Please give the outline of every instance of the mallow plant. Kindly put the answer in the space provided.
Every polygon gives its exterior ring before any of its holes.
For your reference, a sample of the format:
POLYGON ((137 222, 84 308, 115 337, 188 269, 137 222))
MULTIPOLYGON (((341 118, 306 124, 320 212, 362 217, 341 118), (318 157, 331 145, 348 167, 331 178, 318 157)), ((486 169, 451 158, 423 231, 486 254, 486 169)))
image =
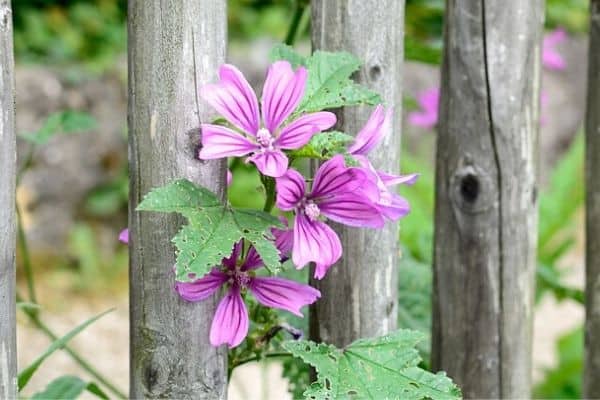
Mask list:
POLYGON ((297 357, 316 369, 316 380, 303 392, 307 398, 409 398, 460 399, 460 390, 443 374, 434 374, 419 368, 420 359, 415 346, 424 339, 420 332, 402 330, 377 338, 361 339, 341 349, 328 344, 302 340, 302 333, 281 318, 276 309, 302 317, 302 307, 323 300, 320 292, 306 283, 278 275, 287 268, 303 269, 314 263, 314 278, 323 279, 344 253, 342 241, 328 223, 334 222, 362 229, 379 229, 409 214, 409 203, 395 192, 395 185, 411 185, 418 179, 417 174, 397 175, 390 171, 379 171, 369 160, 369 154, 392 129, 392 109, 383 105, 379 95, 352 81, 349 76, 360 67, 359 60, 347 53, 316 52, 306 59, 287 46, 278 46, 271 53, 272 63, 268 69, 260 100, 243 75, 235 66, 226 64, 220 67, 217 81, 199 88, 200 97, 220 115, 216 120, 200 125, 201 145, 197 158, 205 160, 238 158, 256 167, 263 183, 266 201, 262 210, 239 209, 221 201, 214 193, 187 180, 181 179, 152 190, 137 207, 138 211, 177 212, 188 220, 172 240, 176 247, 175 292, 186 301, 198 303, 218 293, 220 300, 212 320, 209 341, 214 346, 229 345, 233 366, 272 355, 297 357), (358 106, 373 106, 372 114, 360 131, 346 133, 332 130, 337 121, 331 108, 358 106), (316 160, 314 177, 301 173, 307 159, 316 160), (285 341, 286 332, 291 333, 291 340, 285 341))

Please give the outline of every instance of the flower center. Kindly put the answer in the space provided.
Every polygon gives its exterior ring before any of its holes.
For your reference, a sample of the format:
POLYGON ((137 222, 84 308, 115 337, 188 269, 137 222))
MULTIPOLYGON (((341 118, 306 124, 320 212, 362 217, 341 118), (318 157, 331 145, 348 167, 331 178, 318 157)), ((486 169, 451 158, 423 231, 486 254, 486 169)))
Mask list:
POLYGON ((274 140, 270 132, 265 128, 260 128, 257 133, 256 135, 256 139, 259 145, 260 145, 265 148, 272 148, 272 144, 274 140))
POLYGON ((230 279, 229 277, 229 282, 230 284, 234 284, 241 288, 242 289, 246 288, 249 284, 251 280, 251 278, 247 272, 240 271, 237 267, 234 271, 229 270, 230 279))
POLYGON ((320 215, 320 210, 318 206, 314 203, 310 202, 304 206, 304 212, 307 217, 312 221, 315 221, 320 215))

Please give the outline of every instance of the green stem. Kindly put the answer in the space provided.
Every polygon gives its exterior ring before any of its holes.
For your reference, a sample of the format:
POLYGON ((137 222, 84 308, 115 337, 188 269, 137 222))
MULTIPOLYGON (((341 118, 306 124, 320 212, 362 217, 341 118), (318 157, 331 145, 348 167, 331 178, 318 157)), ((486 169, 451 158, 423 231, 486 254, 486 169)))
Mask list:
POLYGON ((290 46, 294 44, 296 39, 298 35, 299 28, 302 17, 307 7, 306 1, 298 0, 296 3, 295 9, 290 26, 285 39, 284 43, 290 46))
POLYGON ((263 211, 270 213, 274 206, 276 197, 275 190, 275 180, 274 178, 261 175, 261 181, 265 189, 266 198, 264 206, 263 211))
POLYGON ((260 361, 264 359, 272 358, 287 357, 292 357, 292 354, 288 352, 275 352, 262 355, 258 355, 246 358, 235 362, 231 367, 228 372, 228 380, 229 380, 234 369, 240 366, 251 362, 260 361))
MULTIPOLYGON (((64 350, 85 370, 114 394, 119 398, 125 399, 128 397, 104 377, 75 351, 68 346, 64 346, 64 350)), ((41 331, 52 340, 55 341, 59 338, 50 328, 41 321, 38 315, 33 310, 25 308, 20 309, 26 314, 37 329, 41 331)), ((17 292, 17 301, 23 301, 23 298, 17 292)))
MULTIPOLYGON (((23 261, 23 265, 27 282, 29 302, 37 304, 37 299, 35 291, 33 272, 29 248, 22 221, 22 215, 19 207, 17 204, 16 208, 17 218, 17 231, 19 246, 21 254, 23 261)), ((33 312, 37 315, 37 309, 33 312)))

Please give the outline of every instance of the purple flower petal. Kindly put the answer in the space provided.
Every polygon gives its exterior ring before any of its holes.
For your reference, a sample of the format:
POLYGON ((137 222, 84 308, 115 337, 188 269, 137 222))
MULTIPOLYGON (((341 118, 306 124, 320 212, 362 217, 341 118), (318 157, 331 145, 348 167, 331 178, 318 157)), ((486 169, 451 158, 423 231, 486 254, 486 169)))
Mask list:
POLYGON ((275 141, 275 145, 284 149, 296 149, 301 147, 308 143, 314 134, 325 130, 333 126, 336 122, 336 115, 330 112, 316 112, 318 113, 307 114, 295 120, 283 128, 279 136, 275 141))
POLYGON ((204 160, 211 159, 217 159, 227 157, 237 157, 246 155, 256 150, 259 146, 251 142, 248 138, 225 127, 211 124, 202 124, 202 147, 199 154, 199 158, 204 160))
POLYGON ((410 125, 426 128, 432 128, 438 123, 438 110, 440 98, 440 89, 436 87, 434 88, 427 89, 418 94, 417 99, 422 111, 414 111, 408 114, 408 121, 410 125))
POLYGON ((249 288, 258 301, 265 306, 285 310, 301 317, 303 316, 300 310, 303 306, 314 303, 322 295, 319 291, 308 285, 302 284, 289 280, 277 277, 254 277, 250 283, 249 288))
POLYGON ((350 226, 379 228, 383 227, 385 222, 376 206, 370 201, 360 192, 346 193, 333 196, 319 202, 318 206, 321 213, 330 219, 350 226))
POLYGON ((232 65, 225 64, 220 67, 219 73, 220 81, 218 84, 209 84, 202 87, 201 92, 201 96, 222 115, 230 122, 237 127, 250 134, 255 136, 260 125, 260 121, 258 107, 258 102, 255 94, 251 87, 240 71, 232 65))
POLYGON ((185 300, 191 302, 195 302, 203 300, 207 298, 213 294, 228 280, 228 276, 214 267, 208 274, 201 278, 192 282, 175 282, 175 291, 185 300))
POLYGON ((328 196, 338 193, 342 193, 355 190, 363 184, 366 178, 357 168, 346 168, 343 156, 337 155, 332 158, 321 165, 317 171, 314 178, 313 188, 310 197, 313 198, 328 196))
POLYGON ((230 269, 235 269, 238 260, 242 251, 243 243, 241 240, 234 244, 231 255, 228 257, 222 259, 222 265, 230 269))
POLYGON ((123 243, 126 244, 130 243, 129 242, 129 232, 128 228, 125 228, 119 233, 118 240, 123 243))
POLYGON ((288 159, 286 155, 279 150, 265 150, 265 151, 257 153, 248 158, 248 161, 253 162, 261 173, 264 175, 277 178, 285 174, 288 167, 288 159))
POLYGON ((240 269, 243 271, 253 270, 263 266, 264 264, 260 256, 256 250, 252 245, 248 251, 245 259, 240 269))
POLYGON ((407 200, 399 195, 394 193, 388 192, 388 196, 384 196, 382 200, 379 202, 378 207, 383 215, 390 220, 395 221, 402 217, 406 216, 410 211, 410 206, 407 200))
POLYGON ((271 231, 275 238, 275 246, 279 251, 281 259, 285 261, 291 253, 293 246, 293 230, 288 228, 288 222, 286 218, 280 216, 280 220, 286 227, 286 229, 271 228, 271 231))
POLYGON ((226 182, 227 186, 230 186, 232 182, 233 178, 233 174, 232 173, 228 168, 226 178, 226 182))
POLYGON ((378 105, 372 113, 369 119, 362 129, 358 133, 353 143, 348 150, 350 154, 365 155, 373 149, 381 140, 385 135, 389 134, 391 130, 392 114, 391 110, 385 111, 382 105, 378 105))
POLYGON ((312 222, 304 214, 297 214, 295 219, 292 258, 295 265, 300 268, 310 262, 316 262, 315 278, 320 279, 324 276, 329 267, 335 263, 342 256, 342 248, 341 243, 336 233, 327 225, 323 222, 318 220, 312 222))
POLYGON ((284 211, 289 211, 295 208, 300 200, 305 196, 306 186, 304 178, 299 172, 293 169, 289 169, 284 175, 276 179, 276 188, 277 196, 276 203, 277 207, 284 211))
POLYGON ((566 69, 567 65, 565 60, 556 48, 557 45, 567 40, 567 35, 565 29, 559 28, 544 37, 542 49, 542 64, 546 69, 560 71, 566 69))
POLYGON ((416 182, 420 174, 416 173, 411 174, 407 175, 394 175, 390 174, 380 171, 377 172, 379 177, 386 186, 391 186, 399 184, 412 185, 416 182))
POLYGON ((230 348, 238 346, 244 339, 247 336, 249 324, 248 312, 240 293, 240 288, 233 286, 219 304, 212 322, 210 333, 210 341, 213 346, 218 346, 224 344, 228 344, 230 348))
POLYGON ((307 77, 307 71, 304 67, 300 67, 294 72, 289 62, 285 61, 277 61, 270 66, 267 75, 263 90, 262 99, 262 114, 265 126, 271 132, 275 132, 280 125, 294 110, 298 105, 304 94, 307 77))

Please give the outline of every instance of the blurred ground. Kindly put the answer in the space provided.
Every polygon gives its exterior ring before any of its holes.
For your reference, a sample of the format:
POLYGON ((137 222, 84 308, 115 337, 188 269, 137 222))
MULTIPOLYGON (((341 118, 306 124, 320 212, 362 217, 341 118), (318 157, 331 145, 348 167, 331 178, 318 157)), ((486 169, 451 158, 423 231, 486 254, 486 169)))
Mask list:
MULTIPOLYGON (((38 154, 33 168, 24 178, 18 192, 18 201, 24 212, 25 228, 33 249, 40 303, 44 305, 43 320, 57 332, 62 334, 89 317, 110 308, 116 309, 73 340, 73 347, 77 349, 125 391, 128 384, 128 313, 126 255, 116 240, 117 231, 126 223, 126 209, 107 216, 92 214, 84 207, 90 191, 114 178, 126 164, 126 114, 125 63, 123 57, 111 72, 101 77, 85 75, 75 70, 51 70, 41 66, 18 66, 17 71, 17 127, 20 132, 36 130, 48 113, 66 108, 88 110, 95 116, 99 124, 95 132, 84 135, 53 138, 38 154), (95 243, 99 244, 98 263, 83 259, 80 241, 73 239, 73 229, 82 218, 90 223, 95 243), (81 272, 81 265, 88 265, 88 279, 80 281, 73 277, 74 271, 81 272), (115 268, 108 279, 104 279, 105 268, 115 268), (57 262, 61 268, 45 271, 47 266, 57 262), (62 254, 69 254, 72 259, 63 260, 62 254)), ((545 73, 543 87, 551 94, 544 112, 548 120, 541 129, 541 173, 543 178, 579 128, 584 110, 585 40, 576 38, 563 47, 569 68, 563 73, 545 73)), ((546 296, 536 310, 534 348, 535 378, 540 379, 542 369, 556 364, 555 343, 558 336, 580 324, 583 319, 583 308, 565 301, 559 305, 546 296)), ((230 389, 230 399, 289 399, 280 375, 281 367, 276 362, 265 365, 249 365, 235 372, 230 389)), ((253 82, 260 82, 264 74, 268 51, 273 42, 260 40, 252 44, 253 52, 231 46, 231 60, 250 76, 253 82)), ((49 341, 21 316, 18 328, 19 365, 26 366, 49 345, 49 341)), ((70 372, 86 377, 65 353, 59 352, 46 361, 28 386, 26 394, 39 390, 54 377, 70 372)), ((438 84, 437 68, 410 63, 406 67, 405 89, 411 95, 438 84)), ((583 287, 583 237, 575 249, 563 260, 570 282, 578 287, 583 287)), ((404 125, 408 149, 424 139, 432 143, 433 133, 404 125)), ((21 160, 28 148, 21 142, 19 148, 21 160)))

